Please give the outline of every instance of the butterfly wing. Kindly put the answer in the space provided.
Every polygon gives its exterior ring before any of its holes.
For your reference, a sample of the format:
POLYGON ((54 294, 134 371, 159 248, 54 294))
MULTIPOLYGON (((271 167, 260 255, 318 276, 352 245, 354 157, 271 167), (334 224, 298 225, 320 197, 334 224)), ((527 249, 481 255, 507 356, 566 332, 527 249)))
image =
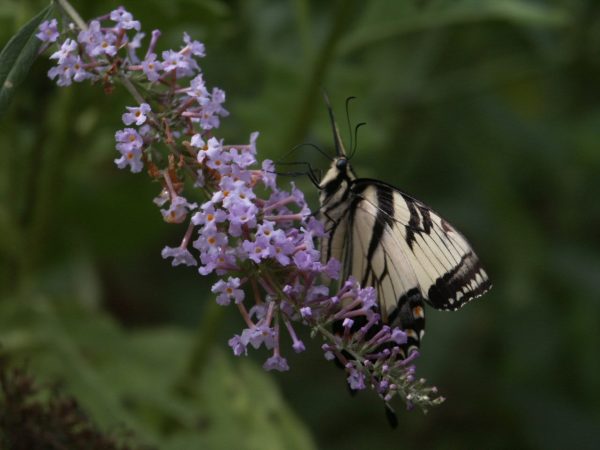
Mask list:
POLYGON ((380 302, 389 312, 395 300, 401 310, 401 296, 414 288, 418 289, 423 299, 436 309, 455 310, 486 292, 491 286, 489 279, 467 240, 453 227, 427 206, 387 184, 374 180, 356 179, 351 189, 353 198, 348 216, 356 224, 371 224, 373 232, 369 238, 363 237, 366 226, 354 227, 351 241, 353 262, 348 272, 363 281, 366 272, 372 272, 367 285, 373 285, 373 280, 379 276, 378 283, 382 283, 381 277, 394 279, 390 282, 401 292, 384 291, 380 302), (389 267, 399 267, 395 273, 390 273, 389 267), (364 247, 364 239, 369 239, 368 247, 364 247), (373 257, 380 254, 386 257, 373 257))
POLYGON ((364 286, 373 286, 377 291, 382 321, 394 325, 398 325, 407 333, 408 341, 404 349, 407 355, 413 346, 418 348, 424 332, 425 320, 423 305, 424 301, 439 310, 455 310, 484 293, 491 287, 488 277, 466 239, 448 223, 427 206, 387 184, 375 180, 343 178, 348 185, 342 185, 332 194, 324 195, 321 201, 321 211, 327 235, 323 239, 321 249, 323 262, 336 257, 342 264, 342 281, 352 275, 364 286))
POLYGON ((410 353, 412 347, 418 348, 424 333, 425 319, 422 294, 416 272, 410 259, 403 249, 403 238, 397 232, 395 223, 388 210, 392 197, 384 190, 372 190, 363 196, 354 196, 348 212, 346 254, 343 259, 343 280, 352 274, 363 286, 371 286, 375 288, 380 306, 380 312, 383 322, 394 326, 398 325, 406 332, 408 340, 404 348, 406 354, 410 353), (369 196, 374 196, 370 202, 369 196))

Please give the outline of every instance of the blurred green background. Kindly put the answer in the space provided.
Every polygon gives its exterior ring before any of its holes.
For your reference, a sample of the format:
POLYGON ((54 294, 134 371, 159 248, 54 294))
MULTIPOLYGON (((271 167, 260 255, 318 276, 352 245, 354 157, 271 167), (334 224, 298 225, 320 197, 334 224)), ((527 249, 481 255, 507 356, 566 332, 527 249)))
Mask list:
MULTIPOLYGON (((216 308, 209 290, 212 279, 203 279, 192 269, 172 268, 159 256, 162 246, 176 244, 185 230, 163 222, 152 200, 160 188, 145 177, 116 169, 113 136, 125 106, 134 104, 121 88, 110 95, 86 84, 60 90, 47 79, 48 59, 38 60, 0 123, 0 341, 3 351, 16 361, 25 361, 39 381, 60 380, 65 391, 75 395, 98 424, 112 434, 133 433, 132 442, 167 449, 350 449, 383 448, 422 449, 587 449, 600 448, 600 26, 600 4, 594 0, 421 0, 407 1, 210 0, 130 1, 122 4, 140 20, 145 30, 162 29, 161 49, 178 46, 184 30, 208 46, 203 68, 208 83, 225 89, 230 117, 224 121, 219 135, 230 143, 246 142, 250 132, 260 130, 259 155, 278 160, 296 144, 307 141, 333 151, 321 88, 327 88, 346 137, 344 98, 359 97, 351 106, 351 121, 364 122, 353 164, 359 175, 383 179, 431 205, 470 238, 495 284, 492 292, 455 314, 428 310, 428 325, 418 369, 448 400, 428 413, 399 411, 399 429, 389 430, 380 401, 369 391, 350 398, 341 372, 323 359, 318 342, 307 339, 308 352, 299 355, 288 354, 292 371, 281 374, 262 373, 263 352, 237 360, 225 343, 243 325, 236 311, 216 308)), ((0 3, 1 45, 47 3, 29 0, 0 3)), ((122 3, 74 1, 83 18, 93 18, 122 3)), ((326 169, 327 161, 309 148, 292 157, 326 169)), ((316 204, 316 191, 305 178, 294 179, 316 204)))

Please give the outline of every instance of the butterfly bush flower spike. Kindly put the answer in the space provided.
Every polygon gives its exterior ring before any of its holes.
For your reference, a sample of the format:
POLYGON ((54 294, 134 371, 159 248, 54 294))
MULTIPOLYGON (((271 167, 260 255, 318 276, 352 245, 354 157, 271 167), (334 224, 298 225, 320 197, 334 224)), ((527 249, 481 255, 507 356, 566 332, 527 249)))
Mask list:
POLYGON ((207 85, 199 63, 206 53, 204 45, 184 32, 180 48, 160 50, 160 30, 153 30, 145 44, 141 23, 122 6, 102 17, 90 21, 85 29, 68 28, 61 34, 55 19, 41 23, 37 36, 45 45, 55 47, 50 57, 55 65, 48 74, 60 87, 85 81, 101 85, 107 93, 121 85, 130 92, 135 102, 126 107, 122 116, 124 127, 115 132, 116 166, 134 173, 145 172, 161 186, 155 201, 165 222, 181 226, 184 230, 181 242, 173 246, 165 246, 160 254, 174 265, 194 266, 199 274, 218 277, 211 290, 218 305, 233 307, 239 311, 243 328, 228 341, 234 356, 247 355, 249 349, 265 348, 269 354, 264 363, 265 370, 288 371, 290 367, 285 354, 305 351, 305 343, 298 338, 297 328, 308 327, 312 336, 321 340, 325 359, 338 359, 344 368, 349 388, 356 390, 372 388, 387 404, 398 395, 409 405, 429 406, 441 402, 435 390, 414 379, 416 351, 404 359, 402 349, 407 337, 401 329, 381 325, 375 292, 372 288, 363 288, 352 278, 333 284, 340 276, 340 264, 336 259, 323 263, 317 245, 325 233, 323 226, 313 215, 301 191, 292 183, 284 190, 277 184, 275 165, 269 159, 259 162, 257 154, 258 133, 252 133, 245 144, 228 145, 217 134, 221 119, 227 116, 224 91, 207 85))

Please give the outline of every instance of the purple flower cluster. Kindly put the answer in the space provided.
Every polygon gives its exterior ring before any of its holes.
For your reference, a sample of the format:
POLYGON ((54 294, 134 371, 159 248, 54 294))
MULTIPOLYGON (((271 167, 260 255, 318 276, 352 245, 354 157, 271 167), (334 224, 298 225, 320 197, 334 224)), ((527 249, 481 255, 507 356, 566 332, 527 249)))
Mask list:
POLYGON ((49 57, 57 62, 48 74, 60 87, 88 79, 111 86, 119 83, 129 90, 138 104, 126 108, 121 118, 126 127, 116 132, 117 167, 139 172, 146 168, 149 175, 162 183, 162 190, 154 200, 166 222, 188 225, 180 245, 162 249, 162 256, 174 265, 196 266, 201 275, 215 274, 221 278, 211 287, 219 305, 236 305, 245 324, 244 329, 228 341, 235 355, 246 355, 249 348, 265 347, 271 352, 264 364, 264 369, 282 371, 290 369, 281 344, 284 333, 290 339, 293 352, 302 352, 306 348, 296 331, 296 326, 307 326, 324 341, 322 348, 327 359, 338 359, 346 370, 348 384, 354 391, 371 387, 387 403, 397 394, 409 404, 430 405, 442 400, 429 397, 435 390, 414 379, 415 351, 405 359, 401 349, 407 337, 402 330, 381 324, 375 292, 372 288, 362 288, 355 279, 341 280, 333 288, 332 281, 339 279, 340 265, 335 259, 323 263, 316 244, 324 235, 323 226, 312 214, 301 191, 292 182, 288 191, 277 186, 274 164, 267 159, 258 165, 256 146, 258 133, 252 133, 247 145, 227 145, 213 134, 227 112, 223 107, 225 93, 217 88, 207 89, 197 60, 205 55, 204 45, 184 34, 182 48, 155 53, 160 31, 153 30, 144 58, 136 55, 144 37, 140 22, 122 8, 91 22, 77 32, 72 25, 61 35, 56 20, 44 22, 36 36, 48 46, 57 45, 58 49, 49 57), (193 185, 194 203, 184 196, 184 187, 193 185))
MULTIPOLYGON (((205 56, 204 45, 184 33, 183 44, 179 50, 167 50, 162 52, 160 57, 154 52, 160 36, 159 30, 153 30, 145 55, 141 59, 137 53, 145 36, 141 31, 141 24, 128 12, 121 7, 100 19, 91 21, 88 26, 77 33, 68 29, 65 38, 50 58, 56 61, 56 65, 49 70, 48 75, 60 86, 68 86, 74 82, 91 81, 111 85, 120 79, 128 79, 130 89, 136 89, 135 85, 141 85, 168 94, 168 104, 157 105, 156 111, 167 111, 163 113, 153 112, 149 103, 145 102, 129 107, 121 118, 128 128, 116 132, 116 148, 121 156, 114 161, 119 168, 128 168, 135 174, 143 169, 145 160, 152 160, 153 152, 152 144, 161 139, 160 134, 167 134, 167 142, 175 141, 179 136, 189 133, 196 124, 204 131, 220 127, 220 118, 229 114, 223 107, 225 93, 220 89, 214 87, 210 93, 206 86, 197 60, 205 56), (138 129, 130 128, 134 124, 138 129)), ((57 42, 61 35, 58 31, 58 22, 54 19, 41 24, 37 37, 47 45, 57 42)))

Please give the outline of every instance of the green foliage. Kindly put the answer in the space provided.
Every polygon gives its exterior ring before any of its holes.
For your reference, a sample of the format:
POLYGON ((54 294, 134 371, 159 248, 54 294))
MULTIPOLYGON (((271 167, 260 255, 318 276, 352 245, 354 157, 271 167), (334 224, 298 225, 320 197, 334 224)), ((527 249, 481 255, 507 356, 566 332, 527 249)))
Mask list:
POLYGON ((25 25, 4 47, 0 55, 0 118, 4 114, 9 103, 16 89, 22 82, 34 61, 37 57, 37 53, 40 46, 40 41, 34 36, 40 23, 47 19, 51 14, 53 10, 53 6, 49 5, 25 25))
MULTIPOLYGON (((169 268, 158 256, 162 246, 175 244, 184 231, 164 224, 151 201, 159 187, 115 168, 112 138, 125 105, 133 104, 120 89, 106 97, 100 88, 81 85, 62 91, 46 80, 48 61, 37 61, 0 124, 0 343, 11 358, 26 359, 37 380, 61 381, 104 430, 132 432, 138 442, 168 448, 312 448, 311 433, 321 448, 597 448, 599 415, 600 273, 599 133, 600 127, 600 6, 593 0, 526 1, 441 0, 338 2, 256 0, 230 1, 178 1, 123 4, 148 28, 163 29, 162 49, 178 44, 183 30, 205 41, 208 54, 204 66, 207 81, 226 89, 231 117, 224 122, 223 134, 229 142, 244 142, 251 131, 260 130, 259 151, 262 157, 281 160, 296 143, 311 142, 331 151, 331 139, 320 91, 324 87, 332 99, 345 137, 343 101, 350 94, 359 97, 351 106, 351 123, 368 122, 360 131, 354 165, 360 175, 386 180, 432 205, 470 238, 496 285, 490 294, 455 314, 430 312, 419 372, 437 385, 449 400, 427 416, 401 412, 398 432, 388 431, 380 402, 368 395, 348 396, 340 373, 323 361, 316 342, 309 341, 309 353, 290 357, 291 372, 276 377, 283 396, 252 359, 233 359, 224 343, 241 326, 236 315, 210 309, 209 283, 191 270, 169 268)), ((4 43, 46 3, 21 2, 1 6, 0 42, 4 43)), ((324 169, 328 163, 311 149, 301 149, 286 157, 324 169)), ((107 4, 80 1, 74 4, 85 19, 106 12, 107 4)), ((307 193, 315 190, 302 177, 294 179, 307 193)))
POLYGON ((309 449, 314 447, 303 428, 282 401, 273 384, 262 369, 245 360, 232 360, 219 348, 212 348, 204 369, 183 392, 176 388, 178 378, 184 370, 191 343, 189 332, 174 327, 157 327, 151 330, 125 332, 98 309, 81 307, 73 297, 60 301, 37 297, 24 304, 18 299, 7 299, 0 306, 0 338, 3 343, 3 351, 14 359, 26 360, 30 371, 46 381, 60 382, 63 388, 75 396, 87 412, 106 430, 119 430, 123 436, 130 436, 133 442, 161 449, 199 448, 222 449, 237 448, 252 449, 309 449))

